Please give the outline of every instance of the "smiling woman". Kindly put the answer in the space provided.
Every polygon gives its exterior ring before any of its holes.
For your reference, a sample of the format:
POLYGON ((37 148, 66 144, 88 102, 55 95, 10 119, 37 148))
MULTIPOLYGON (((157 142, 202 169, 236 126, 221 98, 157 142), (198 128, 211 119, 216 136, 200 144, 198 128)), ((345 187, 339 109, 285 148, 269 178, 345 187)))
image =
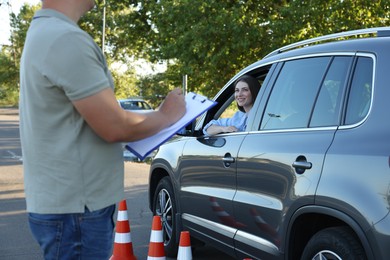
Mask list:
POLYGON ((260 89, 260 85, 259 81, 255 78, 249 75, 245 75, 235 81, 234 86, 234 98, 237 104, 238 110, 233 116, 229 118, 223 118, 215 119, 211 121, 204 127, 203 132, 206 135, 213 135, 221 133, 227 133, 245 131, 246 129, 247 119, 254 102, 260 89))

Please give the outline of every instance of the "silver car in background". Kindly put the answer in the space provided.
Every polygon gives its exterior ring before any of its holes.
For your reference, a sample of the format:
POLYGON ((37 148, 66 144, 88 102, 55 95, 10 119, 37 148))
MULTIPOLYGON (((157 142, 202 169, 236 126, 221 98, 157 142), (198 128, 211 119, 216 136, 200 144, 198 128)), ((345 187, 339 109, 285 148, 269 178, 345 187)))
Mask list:
POLYGON ((118 103, 124 110, 128 110, 134 112, 144 112, 153 111, 153 108, 144 100, 140 98, 130 98, 126 99, 120 99, 119 98, 118 103))
MULTIPOLYGON (((144 99, 140 98, 128 98, 126 99, 119 99, 117 100, 120 107, 125 110, 138 113, 144 113, 149 112, 154 110, 151 105, 148 104, 144 99)), ((140 161, 138 157, 134 154, 125 148, 126 143, 122 143, 123 151, 123 156, 125 161, 140 161)), ((153 153, 148 157, 149 160, 153 153)))

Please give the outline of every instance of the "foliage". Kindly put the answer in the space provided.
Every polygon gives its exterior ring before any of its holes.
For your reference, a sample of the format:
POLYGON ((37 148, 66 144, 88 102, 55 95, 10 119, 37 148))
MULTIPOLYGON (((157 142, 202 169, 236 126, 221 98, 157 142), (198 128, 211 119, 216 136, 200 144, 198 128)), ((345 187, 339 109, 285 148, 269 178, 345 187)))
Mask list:
POLYGON ((120 70, 111 70, 114 81, 115 86, 116 86, 115 90, 115 94, 118 99, 121 98, 126 98, 134 96, 138 96, 140 95, 140 91, 136 88, 137 82, 135 74, 135 71, 132 69, 127 69, 123 72, 120 70))
POLYGON ((23 46, 29 24, 29 22, 32 18, 35 11, 38 7, 31 7, 23 4, 18 15, 11 14, 10 19, 11 27, 12 29, 10 39, 11 45, 7 46, 2 46, 0 56, 0 96, 1 100, 0 105, 17 105, 18 101, 19 83, 19 64, 23 46))
POLYGON ((176 85, 180 82, 183 75, 188 75, 189 90, 203 93, 207 95, 214 95, 225 82, 240 69, 261 58, 264 54, 263 47, 267 45, 267 25, 269 17, 282 1, 240 1, 215 1, 171 0, 163 0, 153 4, 141 5, 141 9, 149 8, 149 17, 154 35, 152 48, 148 51, 151 61, 168 60, 173 60, 177 66, 168 67, 168 70, 175 70, 167 73, 176 73, 176 85))
POLYGON ((18 88, 14 86, 18 86, 18 71, 13 61, 10 57, 12 57, 11 51, 7 48, 2 48, 0 55, 0 106, 9 105, 13 105, 17 104, 18 88))
POLYGON ((390 26, 390 2, 381 0, 330 0, 326 1, 318 0, 303 0, 297 1, 295 0, 282 7, 271 27, 273 38, 270 50, 298 41, 328 34, 357 29, 386 26, 390 26), (300 21, 298 22, 290 22, 292 21, 300 21))
MULTIPOLYGON (((154 1, 118 0, 99 0, 95 9, 85 15, 79 22, 81 28, 87 31, 101 47, 102 43, 103 10, 106 9, 105 43, 104 50, 111 68, 121 64, 127 68, 113 71, 117 97, 141 95, 156 107, 169 90, 181 86, 183 76, 188 74, 188 91, 195 91, 211 97, 238 71, 275 49, 294 42, 326 34, 348 30, 389 25, 390 9, 390 1, 372 0, 277 0, 273 1, 259 0, 162 0, 154 1), (131 62, 139 57, 154 63, 163 62, 167 64, 167 72, 138 77, 131 62)), ((3 46, 0 55, 1 72, 0 79, 0 97, 3 102, 5 96, 12 97, 18 92, 18 69, 21 52, 27 28, 35 8, 24 4, 18 16, 11 16, 12 36, 12 46, 3 46)))

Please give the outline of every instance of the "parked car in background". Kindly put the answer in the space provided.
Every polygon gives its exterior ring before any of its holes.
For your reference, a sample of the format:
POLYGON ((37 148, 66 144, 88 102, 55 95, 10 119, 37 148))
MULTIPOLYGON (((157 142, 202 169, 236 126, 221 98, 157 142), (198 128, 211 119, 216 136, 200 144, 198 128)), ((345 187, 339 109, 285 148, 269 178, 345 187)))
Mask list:
MULTIPOLYGON (((130 98, 126 99, 119 99, 118 102, 119 106, 123 108, 124 110, 128 110, 132 112, 136 112, 141 113, 153 111, 153 109, 144 99, 140 98, 130 98)), ((138 157, 134 154, 125 148, 126 143, 122 143, 124 161, 136 161, 136 162, 140 161, 138 157)), ((153 152, 149 157, 145 159, 149 160, 150 158, 154 153, 153 152)))
POLYGON ((138 98, 131 98, 127 99, 120 99, 119 98, 118 103, 123 109, 128 110, 135 112, 145 112, 152 111, 153 109, 145 100, 138 98))
POLYGON ((193 240, 207 243, 238 259, 365 259, 390 260, 390 122, 386 115, 390 108, 390 27, 383 27, 338 33, 296 43, 277 50, 239 72, 221 89, 214 99, 218 104, 198 119, 194 128, 187 135, 175 139, 160 147, 150 166, 149 195, 150 207, 154 215, 161 215, 163 223, 165 251, 168 257, 177 254, 178 239, 182 230, 189 230, 193 240), (219 118, 234 99, 234 81, 244 75, 250 75, 257 78, 262 85, 248 119, 246 131, 204 136, 201 129, 211 120, 219 118))

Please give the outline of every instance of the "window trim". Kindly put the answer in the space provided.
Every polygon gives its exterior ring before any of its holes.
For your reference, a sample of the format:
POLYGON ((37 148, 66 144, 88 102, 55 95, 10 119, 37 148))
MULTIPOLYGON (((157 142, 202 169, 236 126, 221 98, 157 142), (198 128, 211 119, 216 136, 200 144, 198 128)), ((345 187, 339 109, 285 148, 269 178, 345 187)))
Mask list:
MULTIPOLYGON (((353 124, 347 124, 338 126, 340 130, 350 129, 359 126, 365 122, 370 114, 372 108, 375 91, 375 81, 376 61, 376 56, 373 54, 369 53, 357 52, 355 56, 356 58, 363 57, 371 58, 373 62, 373 67, 372 75, 373 75, 371 84, 372 86, 372 90, 371 94, 370 105, 366 115, 359 121, 353 124)), ((346 112, 347 111, 343 111, 344 117, 346 112)), ((346 100, 344 100, 344 107, 346 103, 346 100)), ((350 88, 352 83, 350 82, 349 88, 350 88)))

